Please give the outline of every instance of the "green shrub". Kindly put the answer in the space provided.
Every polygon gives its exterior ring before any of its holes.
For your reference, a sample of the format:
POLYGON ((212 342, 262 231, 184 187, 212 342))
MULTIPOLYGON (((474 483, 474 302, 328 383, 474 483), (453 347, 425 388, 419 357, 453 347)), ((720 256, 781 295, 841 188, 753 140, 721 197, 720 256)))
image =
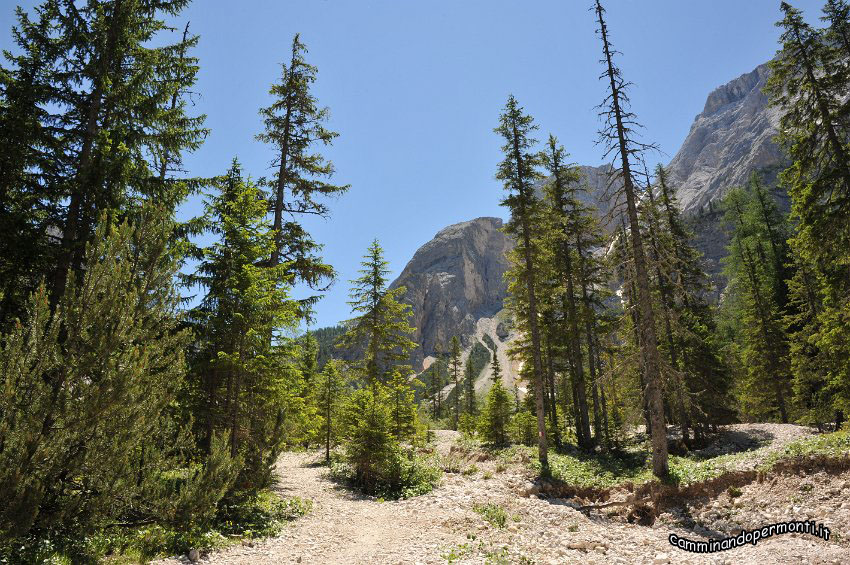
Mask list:
POLYGON ((483 505, 474 505, 473 510, 482 516, 490 524, 500 529, 505 527, 508 517, 507 513, 502 506, 492 503, 487 503, 483 505))
POLYGON ((478 421, 474 415, 468 413, 460 414, 458 425, 458 430, 464 438, 470 439, 475 437, 477 433, 478 421))
POLYGON ((531 446, 536 443, 537 435, 537 420, 535 415, 529 411, 521 411, 514 415, 511 419, 509 427, 509 436, 512 442, 527 446, 531 446))
POLYGON ((358 488, 371 495, 385 499, 403 499, 428 493, 438 484, 442 474, 441 468, 436 465, 433 459, 417 455, 411 450, 396 448, 384 467, 380 469, 375 481, 367 492, 357 481, 356 472, 350 463, 344 459, 336 459, 331 462, 331 475, 334 479, 358 488))
POLYGON ((486 442, 496 446, 505 446, 508 442, 508 433, 513 407, 513 401, 508 392, 499 380, 493 384, 488 394, 486 404, 481 416, 479 425, 481 435, 486 442))

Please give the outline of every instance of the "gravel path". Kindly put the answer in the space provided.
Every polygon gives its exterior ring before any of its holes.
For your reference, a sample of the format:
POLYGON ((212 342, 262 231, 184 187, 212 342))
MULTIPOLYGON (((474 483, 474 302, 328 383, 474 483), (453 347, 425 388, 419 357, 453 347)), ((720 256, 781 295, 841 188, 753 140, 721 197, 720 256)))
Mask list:
MULTIPOLYGON (((326 469, 315 465, 319 454, 285 453, 279 461, 280 494, 313 499, 313 512, 291 524, 279 537, 215 553, 203 559, 204 563, 223 565, 277 563, 334 564, 539 563, 663 564, 668 563, 737 563, 767 565, 794 563, 850 563, 850 504, 843 504, 850 499, 850 472, 835 476, 819 474, 806 478, 805 504, 789 493, 800 480, 793 477, 781 479, 774 499, 765 484, 746 486, 737 502, 724 494, 689 511, 699 524, 685 530, 679 515, 665 514, 651 528, 614 520, 596 511, 589 516, 574 509, 571 500, 545 500, 526 495, 530 486, 528 473, 518 464, 505 469, 492 460, 476 462, 477 471, 470 474, 446 474, 439 488, 430 494, 399 502, 381 502, 342 490, 325 477, 326 469), (824 541, 809 535, 788 534, 769 539, 758 544, 708 556, 689 554, 672 547, 667 540, 670 533, 697 539, 706 531, 723 532, 739 524, 749 528, 792 517, 829 521, 840 540, 824 541), (504 529, 487 523, 472 507, 489 502, 503 506, 509 517, 504 529), (717 516, 727 520, 723 524, 711 523, 709 529, 699 525, 717 516)), ((760 437, 771 445, 761 448, 757 458, 809 432, 800 427, 785 425, 745 425, 731 427, 732 438, 760 437)), ((454 439, 453 432, 438 432, 437 450, 447 454, 454 439)))

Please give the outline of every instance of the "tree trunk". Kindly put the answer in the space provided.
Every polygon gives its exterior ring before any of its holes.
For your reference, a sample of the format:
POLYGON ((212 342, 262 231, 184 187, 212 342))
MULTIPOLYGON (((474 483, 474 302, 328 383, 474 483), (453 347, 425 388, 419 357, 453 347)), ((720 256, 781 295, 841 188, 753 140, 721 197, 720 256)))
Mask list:
MULTIPOLYGON (((525 186, 525 179, 520 178, 518 188, 520 192, 520 213, 521 235, 523 246, 523 256, 525 267, 526 286, 533 365, 533 379, 535 390, 535 405, 538 428, 538 455, 541 466, 542 474, 548 474, 549 470, 547 436, 543 401, 545 392, 544 387, 541 353, 541 342, 539 326, 535 282, 535 269, 532 256, 531 241, 531 230, 529 212, 525 207, 525 203, 530 187, 525 186)), ((514 141, 513 148, 518 174, 523 170, 521 152, 519 146, 518 133, 514 124, 513 137, 514 141)))
POLYGON ((554 368, 553 355, 551 344, 551 340, 547 332, 546 338, 547 376, 549 395, 549 400, 550 412, 549 410, 550 422, 554 435, 554 442, 557 447, 561 447, 561 438, 558 424, 556 398, 556 391, 554 374, 555 374, 554 368))
POLYGON ((655 319, 646 264, 646 258, 639 226, 636 197, 630 165, 629 150, 620 102, 620 93, 617 83, 606 28, 603 21, 601 4, 596 0, 611 92, 611 103, 616 126, 620 156, 622 177, 626 199, 635 267, 638 305, 640 313, 642 342, 641 347, 647 379, 646 390, 652 427, 651 440, 653 473, 658 477, 665 477, 668 473, 668 460, 666 430, 664 419, 659 358, 655 328, 655 319))
POLYGON ((75 176, 72 182, 65 222, 63 227, 61 245, 62 251, 59 257, 58 264, 54 279, 53 298, 54 303, 58 303, 64 293, 69 269, 77 270, 81 267, 83 250, 80 239, 85 235, 80 233, 82 225, 85 221, 85 187, 90 191, 95 188, 87 185, 90 181, 93 147, 101 128, 98 120, 104 95, 104 88, 114 57, 121 21, 119 17, 122 6, 122 0, 115 0, 108 30, 105 48, 98 61, 98 71, 93 83, 93 89, 89 97, 84 129, 84 133, 75 176))

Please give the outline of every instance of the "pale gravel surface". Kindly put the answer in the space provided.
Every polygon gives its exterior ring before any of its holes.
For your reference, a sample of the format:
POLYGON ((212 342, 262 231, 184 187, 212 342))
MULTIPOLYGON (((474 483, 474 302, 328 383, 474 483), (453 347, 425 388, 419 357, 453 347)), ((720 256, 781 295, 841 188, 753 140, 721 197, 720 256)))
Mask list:
MULTIPOLYGON (((399 502, 382 502, 350 494, 327 479, 325 467, 311 465, 320 458, 316 453, 285 453, 279 461, 280 493, 314 500, 313 512, 289 525, 280 536, 246 546, 233 547, 201 559, 208 564, 300 563, 309 564, 446 564, 451 553, 458 559, 453 563, 602 563, 606 564, 721 563, 772 565, 791 563, 850 563, 850 472, 834 476, 819 473, 803 479, 792 476, 745 486, 736 501, 724 493, 714 500, 694 502, 694 506, 662 515, 653 527, 634 525, 595 512, 588 516, 574 509, 570 500, 527 498, 530 475, 517 463, 498 473, 497 461, 477 461, 478 472, 471 475, 445 474, 441 485, 430 494, 399 502), (727 533, 736 527, 758 526, 789 518, 822 520, 839 533, 840 541, 824 541, 809 535, 783 535, 749 546, 709 556, 687 554, 668 545, 670 532, 700 540, 700 534, 727 533), (492 502, 502 505, 511 517, 505 530, 492 527, 473 511, 473 504, 492 502), (696 521, 696 531, 681 524, 696 521), (809 485, 796 492, 803 480, 809 485), (493 478, 483 478, 487 470, 493 478)), ((745 465, 755 464, 771 451, 809 432, 801 427, 774 425, 741 425, 731 429, 737 439, 758 435, 774 443, 748 457, 745 465)), ((446 454, 454 441, 453 432, 438 432, 437 450, 446 454)), ((181 561, 174 559, 162 562, 175 564, 181 561)))

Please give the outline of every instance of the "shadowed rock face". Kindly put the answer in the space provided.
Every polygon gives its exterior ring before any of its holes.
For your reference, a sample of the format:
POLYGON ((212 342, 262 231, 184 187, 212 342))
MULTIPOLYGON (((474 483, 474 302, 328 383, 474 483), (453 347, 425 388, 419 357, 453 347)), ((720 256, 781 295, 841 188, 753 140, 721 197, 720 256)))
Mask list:
POLYGON ((743 185, 753 170, 775 169, 782 163, 782 153, 772 140, 778 131, 780 113, 778 108, 768 106, 768 99, 762 91, 770 72, 766 63, 713 91, 707 98, 703 112, 697 116, 682 146, 668 166, 670 182, 676 187, 684 213, 696 213, 706 207, 709 202, 723 196, 728 188, 743 185))
POLYGON ((412 339, 422 346, 414 353, 414 367, 418 369, 424 357, 433 354, 437 344, 445 350, 454 334, 464 338, 473 334, 478 319, 493 316, 502 309, 507 292, 504 274, 508 267, 506 255, 512 244, 501 230, 503 223, 500 218, 485 217, 449 226, 437 233, 434 238, 419 249, 391 287, 406 286, 404 301, 412 306, 411 324, 417 329, 412 339))

